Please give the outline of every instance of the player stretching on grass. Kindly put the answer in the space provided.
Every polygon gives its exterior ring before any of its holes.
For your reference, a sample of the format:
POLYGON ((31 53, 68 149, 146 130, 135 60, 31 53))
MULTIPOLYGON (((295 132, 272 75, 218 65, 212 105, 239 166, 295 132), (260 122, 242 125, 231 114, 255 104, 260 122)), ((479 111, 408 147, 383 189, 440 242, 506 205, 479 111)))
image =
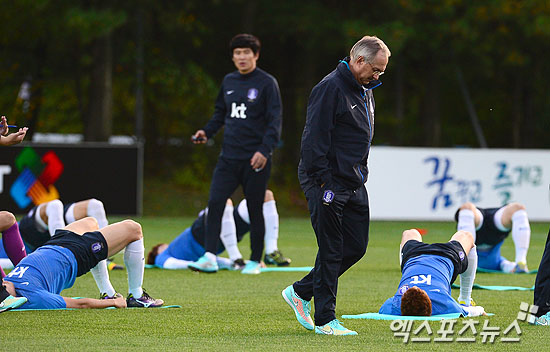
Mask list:
MULTIPOLYGON (((199 259, 204 253, 205 232, 204 230, 207 212, 203 210, 190 228, 188 228, 169 244, 158 244, 148 253, 147 263, 166 269, 187 269, 189 264, 199 259)), ((222 243, 218 251, 218 255, 226 249, 230 258, 217 257, 218 268, 242 269, 245 265, 237 244, 250 229, 250 222, 246 200, 241 201, 238 207, 234 209, 232 201, 228 198, 223 215, 220 237, 222 243)), ((279 221, 276 205, 272 191, 266 190, 263 207, 263 211, 265 226, 265 240, 266 254, 264 258, 264 263, 280 266, 288 266, 291 262, 290 258, 285 258, 279 250, 277 245, 279 221)))
POLYGON ((467 202, 458 209, 455 215, 455 221, 457 221, 457 228, 471 232, 474 238, 477 249, 478 262, 477 267, 492 270, 498 270, 510 273, 523 273, 528 272, 526 259, 530 241, 531 230, 526 210, 524 205, 519 203, 511 203, 499 208, 478 208, 474 204, 467 202), (515 247, 515 262, 511 262, 501 256, 501 247, 504 241, 508 236, 512 231, 512 237, 515 247))
POLYGON ((93 218, 87 217, 56 231, 56 235, 49 240, 46 244, 24 258, 4 280, 4 284, 11 295, 19 295, 27 298, 28 302, 23 305, 23 309, 97 308, 116 307, 158 307, 165 303, 161 300, 150 297, 142 288, 144 269, 144 255, 143 236, 141 226, 136 222, 128 220, 109 225, 99 230, 97 221, 93 218), (124 248, 124 260, 128 273, 129 294, 127 299, 115 292, 104 292, 104 299, 92 299, 88 298, 78 299, 63 297, 60 294, 62 290, 72 287, 77 276, 85 274, 100 261, 121 251, 124 248))
MULTIPOLYGON (((3 245, 12 263, 17 264, 22 258, 26 256, 26 252, 21 238, 16 220, 13 214, 3 211, 0 214, 0 230, 4 241, 3 245)), ((0 145, 5 146, 13 145, 22 142, 28 129, 27 127, 21 128, 16 132, 9 134, 8 122, 5 116, 1 116, 0 121, 0 145)), ((27 300, 22 297, 15 297, 11 296, 3 285, 0 285, 0 312, 19 307, 27 300)), ((0 266, 0 278, 5 277, 5 273, 0 266)))
POLYGON ((379 310, 380 314, 411 316, 426 316, 453 313, 460 313, 466 316, 477 316, 485 314, 483 307, 477 306, 461 306, 451 297, 451 285, 459 274, 463 274, 468 266, 468 253, 474 246, 473 237, 469 232, 463 231, 456 232, 447 243, 440 243, 428 244, 422 242, 422 237, 417 229, 411 229, 403 232, 400 248, 400 260, 402 275, 396 294, 385 302, 379 310))

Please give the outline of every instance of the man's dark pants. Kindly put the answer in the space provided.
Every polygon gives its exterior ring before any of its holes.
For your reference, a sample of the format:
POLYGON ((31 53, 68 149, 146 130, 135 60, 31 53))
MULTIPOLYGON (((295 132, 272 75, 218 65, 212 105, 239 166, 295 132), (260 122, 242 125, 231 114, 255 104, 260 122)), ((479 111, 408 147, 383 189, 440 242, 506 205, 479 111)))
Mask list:
POLYGON ((354 191, 339 189, 330 189, 334 194, 334 198, 330 203, 323 199, 324 194, 329 190, 313 185, 304 189, 311 217, 311 222, 317 238, 318 250, 314 268, 301 280, 293 284, 294 290, 301 298, 310 301, 314 296, 315 310, 315 325, 321 326, 336 318, 335 313, 338 277, 364 256, 368 244, 369 224, 370 212, 367 192, 364 186, 354 191))
POLYGON ((536 277, 534 293, 534 304, 539 306, 538 312, 536 314, 537 317, 546 314, 550 309, 550 229, 549 231, 544 252, 539 266, 537 275, 536 277))
POLYGON ((205 251, 212 253, 217 253, 220 233, 221 229, 221 221, 227 200, 233 193, 239 185, 242 185, 244 195, 247 201, 247 206, 250 218, 251 260, 261 262, 264 243, 265 227, 263 213, 263 204, 271 167, 271 159, 268 160, 264 168, 258 172, 254 171, 250 165, 250 160, 240 160, 230 159, 220 156, 213 175, 210 191, 208 206, 208 213, 206 219, 206 226, 205 251))

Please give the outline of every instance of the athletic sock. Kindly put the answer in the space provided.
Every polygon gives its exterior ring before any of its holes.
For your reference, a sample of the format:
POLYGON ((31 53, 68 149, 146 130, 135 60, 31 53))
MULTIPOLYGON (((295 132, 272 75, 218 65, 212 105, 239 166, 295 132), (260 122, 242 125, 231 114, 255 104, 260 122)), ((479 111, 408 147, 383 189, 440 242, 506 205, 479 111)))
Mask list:
POLYGON ((216 263, 216 257, 218 257, 214 254, 210 252, 207 252, 203 255, 212 263, 216 263))
POLYGON ((221 227, 220 238, 231 260, 242 258, 242 254, 241 254, 237 245, 237 241, 236 228, 235 222, 233 214, 234 208, 232 205, 226 205, 222 218, 221 227))
POLYGON ((466 305, 470 305, 472 289, 474 283, 477 266, 478 258, 475 244, 468 254, 468 267, 465 272, 460 275, 460 294, 458 300, 460 302, 464 301, 466 305))
POLYGON ((516 259, 516 263, 522 262, 526 263, 526 258, 529 246, 530 240, 531 231, 530 226, 528 219, 527 212, 524 210, 520 210, 515 212, 512 216, 512 236, 515 246, 516 259))
POLYGON ((127 270, 128 278, 128 292, 134 296, 132 297, 138 298, 142 296, 143 292, 142 288, 144 272, 144 246, 143 239, 142 239, 129 243, 126 247, 124 253, 124 262, 127 270))
POLYGON ((109 296, 112 297, 116 292, 111 283, 109 279, 109 275, 106 260, 102 260, 94 267, 90 270, 101 294, 105 293, 109 296))
POLYGON ((473 235, 474 239, 474 243, 476 238, 476 233, 475 220, 473 211, 472 211, 468 209, 464 209, 459 211, 458 217, 457 230, 461 230, 470 232, 473 235))
POLYGON ((163 267, 165 269, 187 269, 189 264, 194 262, 190 261, 182 260, 172 257, 170 257, 164 262, 163 267))
POLYGON ((19 230, 18 224, 16 221, 11 227, 6 230, 2 232, 2 240, 4 248, 9 259, 10 259, 14 266, 18 264, 26 255, 26 251, 19 230))
MULTIPOLYGON (((459 302, 462 301, 469 305, 471 298, 471 294, 477 268, 478 259, 476 246, 474 246, 470 251, 468 255, 468 267, 465 272, 460 275, 460 289, 459 302)), ((457 229, 470 232, 473 236, 475 244, 476 234, 474 215, 473 211, 467 209, 459 210, 457 229)))
MULTIPOLYGON (((54 236, 56 230, 65 227, 64 216, 64 211, 62 202, 59 200, 54 200, 49 202, 46 206, 46 214, 48 218, 48 229, 50 236, 54 236)), ((39 209, 37 209, 37 213, 39 213, 39 209)))
POLYGON ((263 203, 263 212, 265 227, 264 243, 265 247, 265 253, 270 254, 278 249, 278 243, 277 245, 279 230, 279 217, 276 206, 276 200, 272 200, 263 203))
POLYGON ((100 229, 106 227, 108 224, 108 220, 107 220, 105 211, 104 206, 102 202, 96 199, 90 199, 87 208, 87 215, 95 218, 98 222, 99 227, 100 229))

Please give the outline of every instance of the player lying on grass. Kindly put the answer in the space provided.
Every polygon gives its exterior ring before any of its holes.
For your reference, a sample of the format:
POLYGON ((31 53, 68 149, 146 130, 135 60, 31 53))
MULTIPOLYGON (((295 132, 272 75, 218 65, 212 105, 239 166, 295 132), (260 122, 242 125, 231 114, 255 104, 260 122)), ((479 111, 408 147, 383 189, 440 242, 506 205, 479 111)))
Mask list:
POLYGON ((469 232, 463 231, 456 232, 447 243, 440 243, 428 244, 422 242, 422 237, 416 228, 403 232, 400 248, 400 257, 402 277, 395 295, 387 300, 379 310, 380 314, 411 316, 425 316, 454 313, 460 313, 466 316, 477 316, 485 314, 483 307, 477 306, 466 306, 460 305, 451 297, 451 285, 459 274, 463 274, 468 266, 468 253, 474 246, 473 236, 469 232))
POLYGON ((28 301, 20 308, 25 309, 95 308, 118 307, 158 307, 165 303, 161 300, 150 297, 142 288, 144 269, 144 251, 142 230, 140 224, 131 220, 127 220, 109 225, 99 230, 97 221, 93 218, 88 217, 72 223, 57 231, 55 235, 48 242, 26 257, 12 270, 4 280, 4 284, 11 295, 26 297, 28 301), (102 293, 102 299, 94 299, 88 298, 76 299, 60 296, 62 290, 72 287, 77 276, 82 276, 101 261, 121 251, 124 248, 124 260, 128 273, 128 288, 129 294, 126 299, 115 291, 110 283, 99 289, 102 293))
MULTIPOLYGON (((167 269, 187 269, 189 264, 196 261, 204 254, 205 228, 207 210, 203 210, 193 224, 177 237, 169 244, 156 244, 148 255, 146 263, 167 269)), ((250 222, 246 200, 242 200, 237 208, 233 207, 232 201, 228 198, 222 218, 222 224, 220 236, 221 242, 218 255, 227 249, 229 259, 217 256, 218 267, 224 268, 243 269, 245 263, 239 250, 237 244, 250 229, 250 222)), ((272 191, 266 190, 263 207, 263 213, 265 225, 265 237, 264 241, 266 250, 264 258, 265 263, 280 266, 288 266, 292 260, 283 256, 277 246, 279 221, 276 205, 272 191)))
POLYGON ((527 263, 526 259, 530 241, 530 226, 526 210, 524 205, 519 203, 511 203, 499 208, 478 208, 473 203, 467 202, 462 205, 457 211, 455 215, 455 221, 457 221, 457 229, 472 232, 477 249, 478 263, 478 268, 508 272, 523 273, 528 272, 527 263), (501 255, 501 247, 504 241, 508 236, 512 231, 512 237, 515 247, 515 262, 510 262, 501 255))

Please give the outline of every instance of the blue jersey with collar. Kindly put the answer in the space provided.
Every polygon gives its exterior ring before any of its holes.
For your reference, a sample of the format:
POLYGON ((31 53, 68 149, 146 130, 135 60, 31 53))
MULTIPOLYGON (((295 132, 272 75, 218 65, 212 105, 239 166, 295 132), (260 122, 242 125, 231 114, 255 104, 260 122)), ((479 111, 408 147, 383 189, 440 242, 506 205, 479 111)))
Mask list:
POLYGON ((18 295, 29 299, 20 309, 53 309, 66 308, 66 303, 60 294, 62 290, 72 287, 75 281, 77 272, 77 262, 75 256, 70 250, 63 247, 52 245, 46 245, 41 247, 23 259, 8 275, 4 280, 12 282, 18 295))
POLYGON ((379 310, 379 314, 401 315, 401 299, 404 292, 410 287, 415 286, 424 290, 428 295, 432 302, 432 315, 455 313, 461 313, 466 317, 468 313, 451 297, 451 280, 454 269, 452 261, 448 258, 436 255, 420 255, 409 259, 404 266, 402 272, 402 277, 395 295, 387 300, 379 310))

